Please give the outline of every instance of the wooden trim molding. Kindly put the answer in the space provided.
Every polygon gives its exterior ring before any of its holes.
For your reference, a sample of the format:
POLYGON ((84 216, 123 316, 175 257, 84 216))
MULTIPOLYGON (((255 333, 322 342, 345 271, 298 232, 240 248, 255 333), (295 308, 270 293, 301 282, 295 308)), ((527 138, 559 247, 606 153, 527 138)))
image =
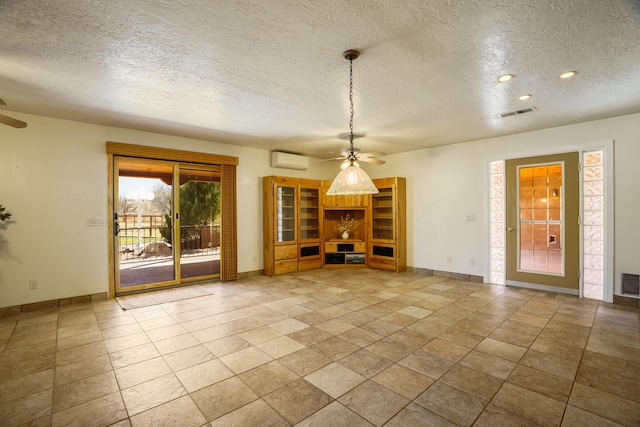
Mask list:
POLYGON ((221 218, 222 222, 221 235, 221 248, 222 254, 221 258, 220 279, 224 281, 237 280, 238 276, 237 267, 238 262, 237 245, 237 228, 236 169, 235 165, 223 165, 221 167, 221 218))
POLYGON ((109 276, 109 283, 108 296, 110 299, 115 298, 115 262, 114 221, 113 217, 114 203, 114 154, 108 152, 108 163, 107 167, 108 171, 108 189, 107 198, 108 198, 106 218, 107 218, 108 248, 108 262, 109 266, 108 270, 109 276))
POLYGON ((107 141, 106 144, 106 150, 108 154, 113 155, 153 159, 195 163, 213 165, 231 165, 236 166, 240 163, 237 157, 180 150, 137 145, 107 141))

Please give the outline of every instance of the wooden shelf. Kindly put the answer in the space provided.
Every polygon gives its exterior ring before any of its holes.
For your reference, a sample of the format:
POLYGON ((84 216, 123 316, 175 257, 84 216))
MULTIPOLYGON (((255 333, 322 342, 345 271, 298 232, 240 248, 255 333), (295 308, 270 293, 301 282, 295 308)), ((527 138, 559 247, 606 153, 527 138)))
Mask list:
POLYGON ((374 234, 376 230, 385 231, 393 231, 394 227, 392 226, 378 226, 373 228, 374 232, 374 234))

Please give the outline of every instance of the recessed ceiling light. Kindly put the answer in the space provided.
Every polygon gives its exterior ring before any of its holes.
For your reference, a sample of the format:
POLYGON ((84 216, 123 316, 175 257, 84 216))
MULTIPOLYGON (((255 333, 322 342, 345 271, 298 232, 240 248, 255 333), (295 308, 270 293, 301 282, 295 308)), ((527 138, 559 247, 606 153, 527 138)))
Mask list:
POLYGON ((559 76, 561 79, 565 79, 573 77, 576 73, 576 71, 568 71, 563 73, 559 76))
POLYGON ((505 82, 510 80, 514 78, 515 76, 512 74, 506 74, 499 76, 497 80, 499 81, 497 82, 505 82))
POLYGON ((517 98, 520 100, 526 100, 531 98, 533 96, 530 94, 524 94, 520 96, 517 98))

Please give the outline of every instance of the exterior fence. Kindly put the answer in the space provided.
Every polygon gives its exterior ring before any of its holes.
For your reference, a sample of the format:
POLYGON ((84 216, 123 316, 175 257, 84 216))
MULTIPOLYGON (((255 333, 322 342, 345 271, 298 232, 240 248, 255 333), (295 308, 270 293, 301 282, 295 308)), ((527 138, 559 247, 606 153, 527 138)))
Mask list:
MULTIPOLYGON (((168 236, 169 227, 146 226, 144 227, 137 227, 121 228, 118 235, 120 251, 120 263, 127 263, 143 262, 155 259, 171 258, 173 254, 173 242, 169 242, 163 237, 163 233, 168 236)), ((181 241, 180 246, 181 257, 194 257, 220 254, 220 225, 206 225, 204 226, 180 226, 181 241)))

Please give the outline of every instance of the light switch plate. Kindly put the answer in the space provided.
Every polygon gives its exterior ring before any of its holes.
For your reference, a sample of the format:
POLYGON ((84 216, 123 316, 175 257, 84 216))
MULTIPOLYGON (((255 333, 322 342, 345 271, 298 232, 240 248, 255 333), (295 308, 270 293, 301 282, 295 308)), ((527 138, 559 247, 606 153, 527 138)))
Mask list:
POLYGON ((86 225, 89 226, 102 226, 106 225, 106 222, 104 217, 87 217, 86 220, 86 225))

